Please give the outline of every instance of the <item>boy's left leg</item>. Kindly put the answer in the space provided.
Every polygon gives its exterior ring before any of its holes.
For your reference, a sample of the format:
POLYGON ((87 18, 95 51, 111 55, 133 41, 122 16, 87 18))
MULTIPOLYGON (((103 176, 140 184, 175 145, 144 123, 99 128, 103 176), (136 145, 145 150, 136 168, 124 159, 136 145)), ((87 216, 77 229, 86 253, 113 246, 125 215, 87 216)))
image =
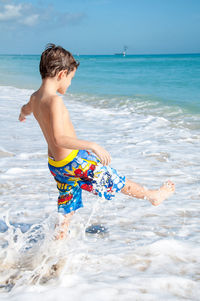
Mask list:
POLYGON ((173 182, 169 181, 164 184, 157 190, 149 190, 141 186, 141 185, 127 179, 126 180, 125 185, 122 189, 121 192, 127 195, 129 195, 136 198, 143 199, 148 199, 152 204, 152 205, 156 206, 158 205, 173 194, 175 190, 175 186, 173 182))

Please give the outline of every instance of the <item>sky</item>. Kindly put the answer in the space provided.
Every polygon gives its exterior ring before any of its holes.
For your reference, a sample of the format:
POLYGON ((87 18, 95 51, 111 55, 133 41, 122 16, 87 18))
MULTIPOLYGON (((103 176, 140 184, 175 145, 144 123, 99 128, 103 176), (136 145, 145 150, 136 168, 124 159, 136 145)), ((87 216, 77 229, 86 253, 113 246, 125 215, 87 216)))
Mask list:
POLYGON ((57 0, 53 1, 47 0, 0 0, 0 54, 40 54, 44 49, 46 44, 50 42, 62 46, 75 54, 112 54, 123 51, 124 44, 128 46, 127 54, 157 54, 180 53, 200 53, 200 0, 57 0))

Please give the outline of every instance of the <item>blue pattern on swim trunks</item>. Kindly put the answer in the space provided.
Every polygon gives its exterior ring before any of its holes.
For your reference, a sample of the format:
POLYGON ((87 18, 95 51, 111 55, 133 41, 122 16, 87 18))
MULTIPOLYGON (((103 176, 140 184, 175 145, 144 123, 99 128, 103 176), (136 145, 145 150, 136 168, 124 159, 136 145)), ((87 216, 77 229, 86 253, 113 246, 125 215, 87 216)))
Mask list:
POLYGON ((84 150, 80 150, 77 155, 72 161, 61 167, 54 167, 49 162, 49 168, 57 183, 57 187, 59 191, 58 206, 58 211, 65 214, 78 209, 78 208, 83 207, 82 200, 82 190, 85 190, 91 192, 96 195, 103 197, 108 200, 115 196, 115 193, 121 191, 125 184, 125 177, 121 177, 117 174, 116 170, 108 166, 103 166, 95 155, 89 152, 84 150))

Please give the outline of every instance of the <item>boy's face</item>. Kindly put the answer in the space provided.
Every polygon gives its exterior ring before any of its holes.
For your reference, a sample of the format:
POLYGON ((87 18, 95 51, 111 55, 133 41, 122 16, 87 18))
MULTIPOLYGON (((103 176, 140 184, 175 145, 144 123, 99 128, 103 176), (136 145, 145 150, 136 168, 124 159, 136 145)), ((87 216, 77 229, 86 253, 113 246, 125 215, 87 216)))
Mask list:
POLYGON ((59 93, 61 94, 65 94, 65 93, 70 85, 71 85, 71 82, 73 78, 74 77, 76 72, 76 67, 75 69, 68 74, 67 75, 67 70, 65 70, 61 71, 59 77, 60 75, 60 86, 58 90, 59 93))

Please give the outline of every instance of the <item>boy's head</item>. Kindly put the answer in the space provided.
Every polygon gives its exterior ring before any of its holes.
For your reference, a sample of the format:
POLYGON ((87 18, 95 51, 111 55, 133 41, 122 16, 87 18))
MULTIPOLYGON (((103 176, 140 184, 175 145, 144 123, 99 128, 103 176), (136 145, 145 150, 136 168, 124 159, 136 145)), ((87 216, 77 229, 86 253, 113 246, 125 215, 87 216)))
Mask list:
POLYGON ((68 74, 75 69, 77 69, 80 63, 76 61, 70 52, 66 50, 60 46, 57 46, 53 44, 48 44, 44 52, 42 53, 40 61, 40 72, 42 79, 49 77, 55 77, 59 72, 63 70, 67 70, 67 74, 68 74))

